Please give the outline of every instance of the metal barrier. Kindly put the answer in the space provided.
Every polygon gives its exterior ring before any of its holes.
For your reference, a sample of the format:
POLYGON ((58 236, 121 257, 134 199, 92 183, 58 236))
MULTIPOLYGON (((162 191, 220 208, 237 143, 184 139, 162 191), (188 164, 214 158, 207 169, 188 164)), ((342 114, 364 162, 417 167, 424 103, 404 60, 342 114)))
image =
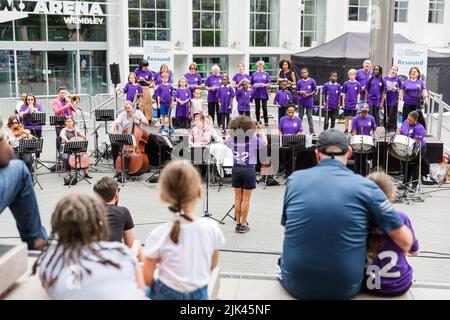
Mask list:
POLYGON ((445 143, 449 143, 449 140, 443 138, 443 130, 448 134, 450 134, 450 116, 448 119, 447 124, 444 117, 444 112, 450 112, 450 107, 447 103, 443 101, 443 97, 442 94, 438 94, 431 91, 429 91, 429 109, 426 114, 427 126, 427 133, 433 135, 440 141, 444 141, 444 147, 447 152, 450 152, 450 148, 445 143))

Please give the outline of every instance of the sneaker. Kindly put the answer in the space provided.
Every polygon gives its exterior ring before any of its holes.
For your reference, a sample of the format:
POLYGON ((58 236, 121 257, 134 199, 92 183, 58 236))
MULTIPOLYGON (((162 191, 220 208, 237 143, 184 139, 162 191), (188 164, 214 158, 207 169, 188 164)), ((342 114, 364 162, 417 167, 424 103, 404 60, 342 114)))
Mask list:
POLYGON ((240 226, 240 224, 236 224, 235 231, 237 233, 241 232, 240 231, 241 224, 240 226))
POLYGON ((174 130, 172 126, 170 126, 168 130, 168 133, 171 134, 175 131, 174 130))
POLYGON ((310 133, 312 136, 316 136, 315 132, 314 131, 310 131, 310 133))
POLYGON ((344 133, 346 135, 349 133, 348 130, 345 130, 344 133))
POLYGON ((247 225, 245 226, 241 225, 239 231, 239 233, 246 233, 250 231, 250 229, 247 225))
POLYGON ((165 132, 165 129, 162 125, 159 129, 159 131, 161 134, 164 130, 165 132))

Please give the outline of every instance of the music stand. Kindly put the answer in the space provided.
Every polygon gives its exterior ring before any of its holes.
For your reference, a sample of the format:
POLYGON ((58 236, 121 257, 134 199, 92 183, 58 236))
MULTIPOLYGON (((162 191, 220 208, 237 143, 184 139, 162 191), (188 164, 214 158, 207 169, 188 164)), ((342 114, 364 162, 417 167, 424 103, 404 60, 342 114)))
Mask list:
POLYGON ((42 191, 43 189, 41 185, 38 180, 37 173, 38 169, 37 164, 36 154, 38 153, 42 153, 43 145, 43 140, 44 139, 40 138, 39 139, 35 139, 27 140, 23 139, 19 141, 19 153, 30 154, 31 154, 32 166, 34 169, 32 173, 33 182, 33 186, 37 184, 40 188, 42 191))
POLYGON ((291 157, 292 165, 291 163, 292 169, 291 175, 294 171, 295 171, 297 158, 297 153, 301 148, 305 149, 306 147, 306 136, 304 135, 296 136, 298 135, 285 135, 281 136, 281 147, 288 148, 290 149, 292 153, 291 157))
POLYGON ((125 170, 124 165, 125 164, 124 160, 124 156, 125 156, 122 151, 122 147, 126 145, 134 145, 133 138, 133 136, 129 134, 113 134, 109 134, 111 145, 118 146, 119 148, 119 156, 121 160, 121 165, 122 169, 120 175, 122 187, 124 186, 124 182, 126 179, 124 174, 125 170))
MULTIPOLYGON (((98 145, 98 131, 102 125, 102 123, 94 129, 94 139, 95 149, 90 155, 90 157, 94 156, 96 159, 94 166, 97 166, 99 161, 103 158, 109 159, 111 152, 109 151, 110 145, 106 144, 105 152, 100 152, 98 145)), ((114 109, 100 109, 95 111, 95 120, 99 122, 104 122, 105 131, 105 135, 108 135, 107 128, 107 123, 110 121, 114 121, 115 119, 114 113, 114 109)))
MULTIPOLYGON (((45 126, 46 124, 46 113, 37 112, 35 113, 27 113, 23 115, 23 121, 25 126, 27 126, 32 127, 31 132, 31 133, 34 137, 36 134, 36 126, 45 126)), ((36 159, 37 163, 44 167, 48 170, 50 170, 50 168, 45 165, 36 155, 36 159)))
MULTIPOLYGON (((155 142, 158 147, 158 161, 159 165, 156 168, 155 172, 149 176, 146 180, 146 182, 151 183, 153 179, 156 175, 160 176, 159 175, 163 167, 162 161, 162 148, 166 146, 169 149, 173 149, 173 145, 171 141, 169 140, 167 136, 163 136, 159 134, 155 134, 149 133, 149 137, 151 137, 155 142)), ((166 151, 169 155, 171 153, 167 151, 166 151)), ((153 181, 156 182, 156 180, 153 181)))
POLYGON ((84 180, 89 184, 91 184, 84 176, 79 174, 79 170, 82 169, 77 167, 82 164, 81 163, 81 153, 85 153, 87 150, 88 145, 88 141, 83 140, 81 141, 69 141, 65 143, 63 149, 63 153, 74 154, 75 158, 75 168, 71 169, 76 172, 72 175, 72 177, 68 187, 70 188, 74 180, 79 181, 84 180), (78 180, 78 176, 81 176, 81 180, 78 180))
MULTIPOLYGON (((50 125, 55 127, 58 126, 65 126, 66 116, 50 116, 50 125)), ((61 150, 56 150, 56 156, 55 167, 55 171, 59 173, 61 172, 61 167, 59 164, 59 151, 61 150)), ((56 137, 56 139, 57 141, 59 137, 56 137)))

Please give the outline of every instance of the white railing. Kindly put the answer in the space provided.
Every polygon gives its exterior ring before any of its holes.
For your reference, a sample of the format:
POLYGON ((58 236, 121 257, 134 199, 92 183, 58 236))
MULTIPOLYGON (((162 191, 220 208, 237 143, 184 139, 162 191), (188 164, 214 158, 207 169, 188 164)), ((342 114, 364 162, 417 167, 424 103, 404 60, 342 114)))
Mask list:
MULTIPOLYGON (((429 91, 429 99, 430 103, 429 105, 429 109, 426 115, 427 125, 427 129, 428 133, 435 136, 439 141, 447 140, 443 138, 443 131, 450 135, 450 129, 449 125, 445 123, 444 118, 444 112, 450 112, 450 107, 447 103, 443 101, 443 97, 442 94, 438 94, 431 91, 429 91)), ((445 143, 449 141, 444 141, 444 145, 447 152, 450 152, 450 145, 446 145, 445 143)))

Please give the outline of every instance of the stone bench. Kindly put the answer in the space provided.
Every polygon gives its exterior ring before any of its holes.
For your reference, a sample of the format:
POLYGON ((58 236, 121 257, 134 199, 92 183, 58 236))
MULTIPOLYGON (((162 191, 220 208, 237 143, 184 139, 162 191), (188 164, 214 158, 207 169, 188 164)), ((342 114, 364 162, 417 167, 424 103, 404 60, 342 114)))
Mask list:
POLYGON ((27 247, 25 243, 18 245, 0 245, 0 298, 27 270, 27 247))

